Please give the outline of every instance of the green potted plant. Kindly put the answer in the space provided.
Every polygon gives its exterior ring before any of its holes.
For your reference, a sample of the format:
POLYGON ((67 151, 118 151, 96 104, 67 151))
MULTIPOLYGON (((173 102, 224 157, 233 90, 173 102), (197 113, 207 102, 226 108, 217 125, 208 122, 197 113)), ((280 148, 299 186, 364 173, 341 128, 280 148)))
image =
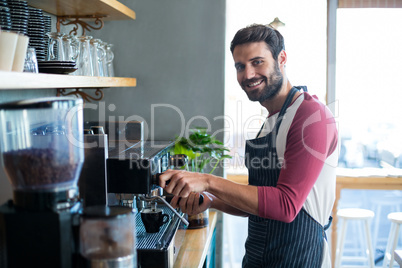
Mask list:
POLYGON ((207 133, 207 129, 202 127, 196 127, 192 129, 191 128, 189 138, 183 137, 176 138, 173 154, 183 154, 187 155, 189 161, 188 165, 190 171, 205 173, 206 172, 212 174, 218 166, 221 161, 227 158, 232 158, 224 153, 230 151, 223 143, 207 133))
MULTIPOLYGON (((225 159, 232 157, 224 153, 230 151, 223 143, 207 133, 207 129, 202 127, 196 127, 190 130, 190 135, 187 137, 180 137, 176 138, 175 145, 173 151, 173 155, 187 155, 188 159, 188 171, 207 173, 212 174, 217 168, 219 163, 225 159)), ((207 210, 202 213, 195 215, 189 215, 188 218, 189 224, 188 229, 202 228, 208 225, 209 211, 207 210)))

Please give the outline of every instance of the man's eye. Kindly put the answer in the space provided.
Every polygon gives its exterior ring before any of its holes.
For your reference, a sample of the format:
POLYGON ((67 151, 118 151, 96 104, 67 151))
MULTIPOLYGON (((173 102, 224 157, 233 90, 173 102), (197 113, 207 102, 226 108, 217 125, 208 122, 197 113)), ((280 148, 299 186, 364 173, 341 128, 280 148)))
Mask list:
POLYGON ((262 63, 262 60, 257 60, 253 61, 254 65, 258 65, 262 63))
POLYGON ((235 68, 237 71, 238 72, 242 71, 243 69, 244 71, 244 66, 242 65, 239 65, 235 66, 235 68))

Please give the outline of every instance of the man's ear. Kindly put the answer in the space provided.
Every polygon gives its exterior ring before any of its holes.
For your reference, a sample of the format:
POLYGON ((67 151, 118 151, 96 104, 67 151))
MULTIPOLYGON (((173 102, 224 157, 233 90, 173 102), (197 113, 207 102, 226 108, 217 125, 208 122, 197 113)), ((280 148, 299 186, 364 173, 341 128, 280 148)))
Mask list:
POLYGON ((285 66, 285 65, 287 61, 287 55, 285 51, 286 50, 283 50, 279 53, 278 58, 278 64, 280 68, 284 66, 285 66))

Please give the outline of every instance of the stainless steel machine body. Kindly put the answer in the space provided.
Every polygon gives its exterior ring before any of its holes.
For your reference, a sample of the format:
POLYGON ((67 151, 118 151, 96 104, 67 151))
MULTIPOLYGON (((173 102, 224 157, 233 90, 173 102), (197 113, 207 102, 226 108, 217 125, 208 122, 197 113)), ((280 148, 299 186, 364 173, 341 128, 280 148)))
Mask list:
POLYGON ((184 218, 184 214, 173 209, 160 194, 162 189, 155 184, 154 176, 170 168, 169 159, 171 147, 175 144, 171 141, 140 141, 140 142, 128 148, 124 146, 109 151, 109 157, 107 160, 107 188, 109 193, 115 193, 121 205, 131 206, 135 209, 140 209, 145 206, 158 206, 166 213, 170 215, 170 221, 162 226, 159 232, 154 234, 146 233, 144 226, 141 220, 140 213, 137 213, 136 220, 136 225, 137 239, 136 243, 138 263, 138 267, 166 268, 173 267, 174 261, 177 256, 178 249, 175 249, 175 235, 182 221, 187 222, 184 218))

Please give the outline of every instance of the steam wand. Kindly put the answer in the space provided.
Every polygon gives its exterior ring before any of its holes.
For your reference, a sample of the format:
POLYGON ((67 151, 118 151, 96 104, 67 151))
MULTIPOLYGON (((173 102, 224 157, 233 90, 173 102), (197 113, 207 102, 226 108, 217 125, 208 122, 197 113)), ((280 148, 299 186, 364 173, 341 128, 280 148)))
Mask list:
POLYGON ((184 218, 184 214, 182 217, 166 200, 159 196, 154 196, 150 197, 140 196, 139 198, 144 201, 149 202, 154 201, 156 199, 160 200, 172 210, 187 227, 189 224, 189 222, 184 218))

